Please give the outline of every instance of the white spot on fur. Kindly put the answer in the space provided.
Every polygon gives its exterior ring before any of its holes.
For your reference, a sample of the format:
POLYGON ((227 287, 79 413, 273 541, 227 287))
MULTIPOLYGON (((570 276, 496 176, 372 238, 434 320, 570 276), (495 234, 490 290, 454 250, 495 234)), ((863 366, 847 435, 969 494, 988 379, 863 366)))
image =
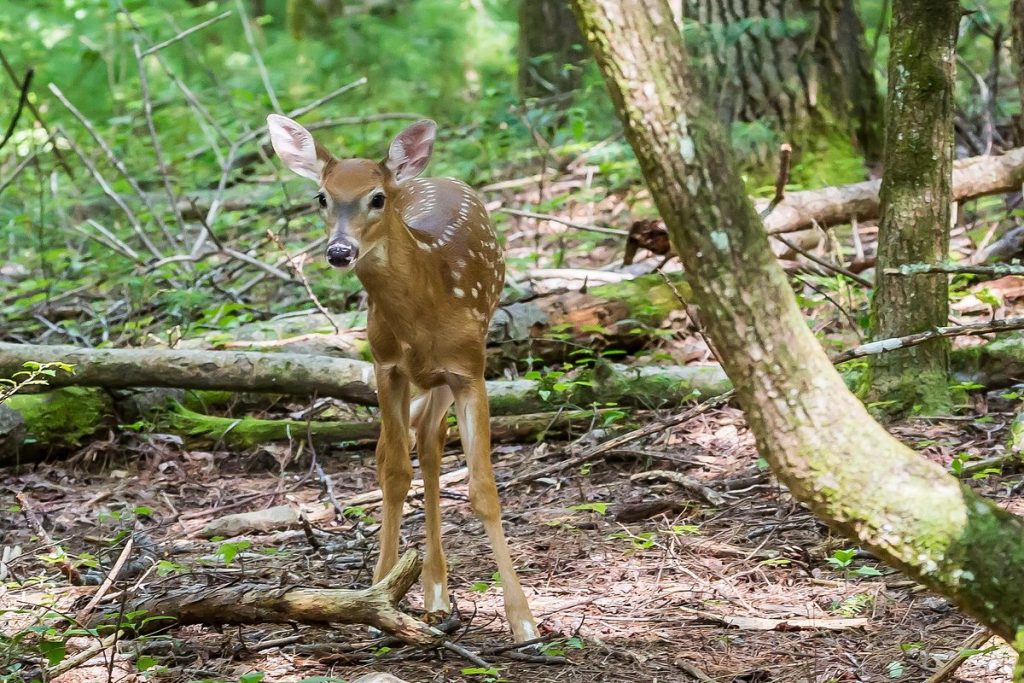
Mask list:
POLYGON ((457 298, 463 298, 465 294, 464 290, 462 288, 456 287, 452 289, 454 296, 457 298))

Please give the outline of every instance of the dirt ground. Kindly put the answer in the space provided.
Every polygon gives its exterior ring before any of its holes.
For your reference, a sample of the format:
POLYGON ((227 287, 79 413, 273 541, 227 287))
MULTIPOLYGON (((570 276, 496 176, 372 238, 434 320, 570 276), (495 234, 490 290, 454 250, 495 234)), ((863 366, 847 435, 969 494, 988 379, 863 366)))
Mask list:
MULTIPOLYGON (((364 627, 316 628, 302 625, 186 626, 166 629, 160 636, 123 640, 59 677, 57 681, 251 681, 350 680, 370 671, 386 671, 408 681, 687 681, 746 682, 925 681, 966 646, 980 627, 936 597, 861 552, 842 554, 851 546, 819 523, 763 470, 738 410, 726 406, 586 466, 505 489, 504 516, 514 557, 541 628, 552 640, 542 648, 548 656, 564 655, 568 663, 549 665, 510 659, 506 653, 482 654, 489 672, 448 651, 423 652, 374 639, 364 627), (638 474, 667 468, 699 480, 711 490, 714 506, 697 489, 638 474)), ((70 459, 0 472, 3 547, 10 558, 0 595, 3 671, 18 659, 29 669, 39 664, 25 649, 57 615, 79 611, 97 588, 70 586, 14 499, 21 491, 53 539, 69 554, 110 567, 132 528, 139 548, 149 547, 166 562, 113 588, 97 609, 116 611, 121 588, 140 595, 174 583, 214 586, 251 578, 285 586, 365 587, 375 556, 376 506, 367 505, 339 519, 319 514, 309 533, 299 529, 255 533, 225 541, 202 539, 197 533, 213 518, 290 502, 325 510, 328 496, 300 443, 247 454, 186 448, 174 439, 148 435, 89 445, 70 459)), ((469 509, 464 481, 447 487, 443 500, 452 592, 463 618, 459 642, 475 652, 510 644, 486 539, 469 509)), ((980 407, 988 414, 947 420, 914 420, 895 426, 895 433, 926 456, 948 466, 963 452, 975 460, 1002 455, 1011 412, 997 401, 980 407)), ((371 452, 321 449, 320 459, 340 501, 375 487, 371 452)), ((1006 645, 994 640, 977 647, 948 681, 1008 682, 1013 661, 1006 645)), ((496 472, 500 482, 558 462, 566 442, 497 447, 496 472)), ((1020 472, 981 471, 970 484, 1019 513, 1020 472)), ((422 514, 414 497, 402 531, 407 546, 422 547, 422 514)), ((95 645, 95 637, 75 637, 67 643, 67 657, 95 645)), ((404 603, 415 614, 421 598, 416 584, 404 603)), ((451 450, 444 471, 461 467, 461 453, 451 450)))

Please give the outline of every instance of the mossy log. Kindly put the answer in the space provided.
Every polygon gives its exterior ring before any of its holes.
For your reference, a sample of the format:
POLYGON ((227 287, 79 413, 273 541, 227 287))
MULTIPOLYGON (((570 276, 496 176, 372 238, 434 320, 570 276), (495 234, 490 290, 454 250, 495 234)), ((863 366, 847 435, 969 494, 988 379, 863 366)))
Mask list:
POLYGON ((952 375, 959 381, 982 385, 988 388, 1000 388, 1019 383, 1024 376, 1024 333, 1016 332, 996 336, 993 340, 984 344, 956 349, 952 350, 951 359, 952 375))
MULTIPOLYGON (((521 366, 527 357, 548 363, 563 360, 579 348, 632 350, 644 347, 669 313, 680 306, 676 292, 686 300, 690 289, 681 273, 669 275, 670 286, 660 274, 648 275, 621 282, 588 287, 585 292, 569 291, 548 294, 500 306, 491 322, 488 337, 488 376, 498 376, 508 367, 521 366)), ((247 324, 231 331, 230 336, 220 332, 182 341, 181 346, 188 349, 225 349, 299 353, 371 360, 365 340, 365 312, 348 312, 331 316, 342 332, 337 334, 322 314, 315 313, 247 324)))
POLYGON ((58 362, 74 365, 74 373, 60 373, 48 379, 49 386, 86 386, 112 388, 148 387, 166 387, 263 392, 334 397, 355 403, 372 404, 376 400, 372 385, 373 365, 362 361, 287 353, 273 354, 236 351, 206 351, 159 349, 94 349, 60 345, 33 345, 0 343, 0 377, 12 377, 29 362, 49 363, 58 362))
MULTIPOLYGON (((343 442, 363 442, 378 439, 380 432, 380 421, 306 421, 286 419, 235 418, 207 415, 180 406, 165 415, 161 422, 161 429, 193 440, 203 440, 234 448, 246 448, 265 443, 311 438, 316 441, 343 442)), ((516 415, 497 415, 491 417, 491 434, 493 442, 521 442, 546 436, 563 434, 573 425, 583 426, 600 420, 601 416, 612 411, 605 410, 566 410, 516 415)), ((448 443, 457 443, 459 439, 458 425, 452 425, 448 433, 448 443)))
MULTIPOLYGON (((0 447, 6 438, 7 448, 0 448, 0 464, 16 459, 18 445, 55 446, 72 445, 107 425, 144 418, 160 421, 162 429, 188 437, 208 438, 239 447, 283 439, 304 437, 308 428, 316 438, 331 441, 356 441, 377 438, 376 426, 371 423, 343 422, 310 422, 287 420, 266 420, 209 416, 205 412, 229 402, 235 394, 219 391, 105 391, 101 388, 70 387, 44 393, 18 395, 10 399, 0 417, 0 447), (173 411, 166 410, 174 403, 181 404, 173 411)), ((723 371, 716 366, 630 367, 605 363, 594 370, 582 369, 571 375, 535 380, 489 380, 488 391, 496 438, 503 440, 525 439, 543 432, 553 419, 552 429, 561 430, 593 412, 564 412, 555 419, 551 414, 566 406, 621 405, 655 408, 679 405, 688 400, 721 394, 731 387, 723 371)), ((369 402, 376 400, 370 364, 361 361, 344 361, 353 372, 361 368, 368 373, 366 384, 355 388, 355 394, 369 402)), ((97 382, 105 373, 78 372, 62 380, 86 377, 97 382)), ((323 358, 300 356, 309 359, 315 368, 323 358)), ((159 381, 172 384, 169 374, 159 381)))

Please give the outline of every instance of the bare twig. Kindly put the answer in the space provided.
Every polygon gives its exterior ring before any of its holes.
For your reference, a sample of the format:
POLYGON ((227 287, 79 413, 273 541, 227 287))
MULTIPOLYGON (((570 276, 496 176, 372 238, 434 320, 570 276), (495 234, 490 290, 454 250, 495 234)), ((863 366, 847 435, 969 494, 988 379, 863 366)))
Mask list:
POLYGON ((282 110, 270 80, 269 74, 263 61, 259 51, 251 28, 249 19, 245 10, 242 0, 235 0, 235 4, 244 32, 245 38, 249 46, 252 55, 256 64, 265 89, 275 113, 281 113, 282 110))
POLYGON ((78 225, 68 225, 69 229, 83 236, 100 244, 104 247, 118 253, 132 261, 140 265, 144 265, 145 261, 129 246, 119 239, 114 236, 102 226, 91 219, 87 219, 89 223, 100 231, 102 236, 95 235, 84 229, 78 225))
POLYGON ((776 181, 774 197, 765 209, 759 214, 763 220, 785 197, 785 187, 789 178, 790 164, 792 152, 791 144, 783 143, 780 147, 780 155, 779 168, 776 181))
MULTIPOLYGON (((43 119, 38 109, 30 99, 25 102, 27 108, 47 135, 49 140, 53 138, 53 134, 43 119)), ((55 144, 52 149, 55 157, 70 178, 74 179, 74 174, 73 170, 64 157, 58 147, 55 144)), ((14 84, 18 84, 18 78, 12 66, 4 54, 0 49, 0 63, 14 84)))
POLYGON ((842 275, 850 279, 867 288, 872 288, 874 283, 840 265, 832 263, 801 248, 779 234, 773 234, 772 237, 782 243, 788 248, 829 271, 842 275))
POLYGON ((102 639, 83 650, 73 655, 68 657, 53 667, 47 670, 47 680, 52 680, 69 671, 81 665, 106 649, 114 646, 123 632, 119 630, 102 639))
POLYGON ((538 213, 508 208, 499 208, 498 212, 520 217, 529 218, 537 220, 551 221, 577 229, 605 234, 627 237, 629 232, 621 230, 585 224, 565 219, 554 215, 538 213))
POLYGON ((137 216, 118 193, 113 189, 105 178, 98 170, 92 160, 88 158, 73 140, 59 125, 56 132, 67 142, 71 149, 82 162, 104 192, 125 214, 133 230, 149 251, 158 259, 165 257, 148 236, 137 216))
POLYGON ((171 38, 151 46, 142 52, 143 57, 156 53, 177 42, 228 17, 232 14, 231 10, 227 10, 222 13, 202 22, 183 31, 171 38))
POLYGON ((950 263, 916 263, 912 264, 905 264, 898 267, 884 269, 884 274, 889 275, 912 276, 916 275, 941 273, 952 274, 974 274, 986 276, 997 277, 1012 275, 1024 275, 1024 266, 1020 265, 1004 264, 978 265, 950 263))
POLYGON ((34 69, 29 68, 26 72, 20 87, 20 92, 18 102, 14 113, 7 129, 2 139, 0 139, 0 150, 4 147, 13 134, 17 126, 28 99, 28 93, 34 73, 34 69))
POLYGON ((0 194, 2 194, 7 187, 11 185, 14 181, 22 172, 26 167, 38 158, 38 152, 34 152, 26 157, 15 167, 10 176, 0 183, 0 194))
POLYGON ((554 474, 564 470, 574 468, 598 458, 610 451, 618 449, 631 442, 662 432, 671 427, 679 426, 712 409, 729 401, 735 394, 735 390, 730 390, 720 395, 708 399, 679 414, 663 420, 658 420, 592 447, 572 457, 536 471, 521 475, 504 484, 503 488, 507 488, 554 474))
POLYGON ((945 663, 945 664, 925 681, 925 683, 941 683, 952 677, 960 666, 971 656, 970 650, 976 650, 984 645, 993 635, 988 629, 982 629, 971 635, 964 643, 956 655, 945 663))
MULTIPOLYGON (((154 160, 178 227, 182 243, 184 243, 187 232, 186 226, 178 206, 177 198, 172 187, 170 176, 152 114, 153 110, 145 64, 138 41, 137 36, 133 36, 133 51, 136 60, 143 104, 143 110, 153 149, 154 160)), ((173 244, 173 238, 164 230, 165 236, 169 243, 173 244)))
POLYGON ((866 356, 875 355, 899 349, 915 346, 937 338, 986 334, 1024 329, 1024 317, 1016 317, 999 320, 983 322, 957 326, 947 326, 934 328, 930 330, 902 337, 879 340, 855 347, 834 356, 831 360, 835 364, 866 356))
POLYGON ((54 541, 35 514, 33 501, 23 492, 16 493, 16 498, 21 507, 21 512, 35 533, 43 543, 52 548, 61 559, 58 566, 72 585, 82 585, 82 577, 76 567, 69 561, 62 547, 54 541))
POLYGON ((312 289, 308 280, 304 274, 301 261, 296 262, 289 254, 284 244, 276 234, 268 228, 267 233, 268 237, 275 243, 282 252, 286 258, 288 263, 300 280, 310 299, 317 309, 330 323, 336 334, 341 334, 340 328, 320 301, 312 289))
POLYGON ((354 88, 361 86, 367 83, 367 78, 364 76, 338 88, 323 96, 303 106, 288 112, 289 118, 299 118, 354 88))
POLYGON ((82 610, 77 614, 77 619, 84 622, 88 616, 104 597, 118 577, 124 564, 130 556, 134 545, 134 540, 132 536, 128 536, 123 549, 112 567, 94 595, 82 610))
POLYGON ((142 189, 135 178, 129 171, 126 166, 96 129, 92 123, 64 94, 57 85, 51 82, 48 87, 51 92, 86 130, 104 153, 110 162, 122 176, 160 226, 164 235, 170 237, 163 222, 159 212, 151 202, 149 197, 142 189))

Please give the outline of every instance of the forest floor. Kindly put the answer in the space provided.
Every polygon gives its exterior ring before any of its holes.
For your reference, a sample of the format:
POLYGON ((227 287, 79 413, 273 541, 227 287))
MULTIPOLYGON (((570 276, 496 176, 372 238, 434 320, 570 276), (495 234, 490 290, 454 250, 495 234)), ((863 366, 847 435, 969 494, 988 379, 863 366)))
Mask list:
MULTIPOLYGON (((319 628, 287 625, 169 628, 161 637, 124 641, 63 675, 57 681, 296 681, 317 675, 349 680, 369 671, 387 671, 408 681, 700 681, 735 682, 924 681, 965 647, 980 627, 945 602, 861 552, 842 553, 850 544, 821 525, 763 469, 739 410, 724 406, 584 467, 509 487, 503 492, 505 527, 532 606, 545 633, 565 636, 549 645, 547 654, 565 653, 568 665, 542 665, 483 655, 497 671, 483 672, 451 653, 382 646, 362 627, 319 628), (634 476, 663 467, 686 473, 723 497, 715 506, 671 484, 634 476), (291 636, 282 646, 269 641, 291 636)), ((287 586, 365 587, 375 558, 376 508, 369 504, 349 517, 319 519, 311 536, 298 529, 217 541, 197 535, 207 522, 224 515, 288 502, 327 507, 326 489, 306 456, 285 445, 244 455, 214 449, 199 452, 153 434, 94 443, 69 460, 0 472, 0 495, 9 503, 20 490, 66 553, 81 557, 89 552, 108 567, 120 551, 127 528, 143 534, 167 563, 130 584, 140 593, 171 581, 208 585, 256 578, 287 586)), ((442 501, 452 592, 464 621, 460 642, 473 650, 510 644, 486 539, 468 507, 465 483, 448 486, 442 501)), ((22 548, 9 567, 21 588, 0 588, 0 609, 11 610, 2 629, 8 637, 29 632, 48 610, 74 613, 96 590, 69 586, 17 507, 6 503, 0 526, 5 546, 22 548)), ((995 399, 979 413, 947 420, 910 420, 892 428, 901 439, 947 467, 964 452, 974 461, 1002 453, 1011 414, 995 399)), ((318 454, 340 500, 376 487, 371 452, 337 451, 318 454)), ((497 447, 495 472, 501 482, 557 462, 564 442, 497 447)), ((996 682, 1009 680, 1013 659, 1004 644, 989 640, 946 681, 996 682)), ((1022 512, 1021 474, 982 469, 969 483, 1015 512, 1022 512)), ((402 534, 406 546, 423 548, 421 503, 413 496, 402 534)), ((68 641, 67 655, 89 647, 96 639, 81 636, 68 641)), ((461 453, 449 450, 444 471, 462 467, 461 453)), ((404 602, 414 614, 421 597, 417 584, 404 602)))

